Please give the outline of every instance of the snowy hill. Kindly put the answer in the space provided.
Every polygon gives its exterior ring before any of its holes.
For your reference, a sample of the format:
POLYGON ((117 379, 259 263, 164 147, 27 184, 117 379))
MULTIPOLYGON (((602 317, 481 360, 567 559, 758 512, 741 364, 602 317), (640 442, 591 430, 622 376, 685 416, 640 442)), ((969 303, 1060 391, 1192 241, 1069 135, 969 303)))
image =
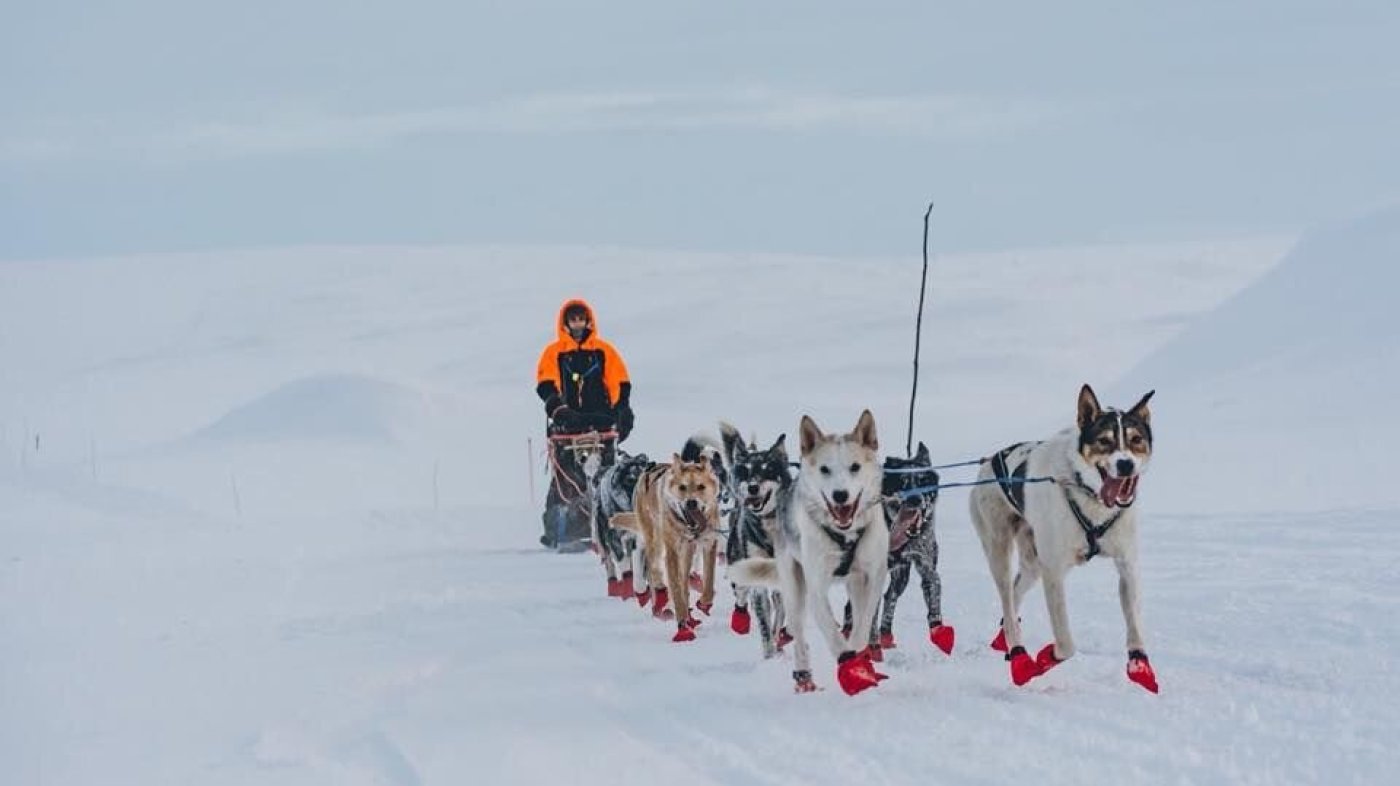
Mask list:
POLYGON ((1383 411, 1400 393, 1400 315, 1393 298, 1400 279, 1400 210, 1393 209, 1311 232, 1260 280, 1201 318, 1130 371, 1124 392, 1152 384, 1168 390, 1153 405, 1165 422, 1189 427, 1166 429, 1163 485, 1182 507, 1225 506, 1235 510, 1317 510, 1400 507, 1400 488, 1387 478, 1388 449, 1400 439, 1400 420, 1383 411))

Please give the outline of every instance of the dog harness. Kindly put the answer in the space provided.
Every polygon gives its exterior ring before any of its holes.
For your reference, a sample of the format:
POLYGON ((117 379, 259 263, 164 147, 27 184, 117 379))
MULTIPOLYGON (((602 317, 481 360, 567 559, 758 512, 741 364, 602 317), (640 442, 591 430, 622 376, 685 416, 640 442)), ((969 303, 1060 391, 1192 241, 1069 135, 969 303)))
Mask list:
POLYGON ((1071 511, 1084 533, 1088 544, 1085 559, 1086 563, 1102 551, 1098 542, 1122 516, 1124 509, 1120 509, 1116 512, 1104 523, 1100 525, 1094 525, 1088 517, 1070 495, 1069 489, 1064 489, 1065 499, 1071 511))
POLYGON ((762 549, 770 559, 774 554, 774 546, 762 524, 761 518, 745 510, 741 515, 742 539, 762 549))
POLYGON ((1014 467, 1009 467, 1007 460, 1010 455, 1030 443, 1023 442, 1012 445, 991 456, 991 465, 996 479, 1007 501, 1018 514, 1024 516, 1025 508, 1025 481, 1029 459, 1025 457, 1014 467))
POLYGON ((861 528, 854 539, 849 541, 838 532, 822 524, 821 529, 842 551, 841 559, 832 576, 839 578, 846 578, 854 562, 856 550, 867 528, 861 528))

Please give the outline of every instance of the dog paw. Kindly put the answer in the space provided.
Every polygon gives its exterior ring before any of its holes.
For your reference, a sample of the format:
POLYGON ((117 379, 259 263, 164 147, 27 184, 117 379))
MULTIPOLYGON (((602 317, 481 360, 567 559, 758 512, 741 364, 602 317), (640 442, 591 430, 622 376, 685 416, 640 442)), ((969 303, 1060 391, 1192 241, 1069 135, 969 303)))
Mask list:
POLYGON ((875 670, 867 650, 859 653, 849 652, 844 654, 838 660, 837 679, 843 691, 848 695, 854 695, 877 685, 889 676, 875 670))
POLYGON ((708 603, 703 601, 696 601, 696 609, 705 615, 710 617, 713 607, 713 602, 708 603))
POLYGON ((870 645, 864 652, 868 659, 872 662, 883 662, 883 651, 881 647, 877 645, 870 645))
POLYGON ((1014 685, 1023 686, 1040 675, 1041 671, 1035 660, 1031 658, 1023 647, 1018 646, 1009 651, 1005 659, 1009 660, 1011 677, 1014 685))
POLYGON ((653 615, 659 618, 674 618, 672 610, 668 608, 669 598, 668 590, 662 588, 656 590, 652 596, 652 611, 653 615))
POLYGON ((996 651, 1005 653, 1008 652, 1008 648, 1004 629, 999 629, 995 638, 990 642, 989 647, 996 651))
POLYGON ((812 693, 819 690, 812 678, 810 672, 802 671, 794 672, 794 692, 799 694, 812 693))
POLYGON ((697 638, 693 628, 683 622, 678 628, 672 639, 673 642, 678 643, 694 641, 697 638))
POLYGON ((1159 688, 1155 673, 1145 653, 1139 650, 1135 650, 1130 653, 1126 672, 1129 680, 1154 694, 1159 693, 1159 688))
POLYGON ((751 626, 751 618, 747 609, 743 608, 735 608, 731 615, 730 626, 732 631, 739 635, 746 635, 750 632, 751 626))
POLYGON ((703 584, 701 576, 694 573, 690 573, 688 581, 692 590, 698 592, 702 590, 703 584))
POLYGON ((955 637, 955 631, 953 627, 946 625, 940 624, 930 628, 930 642, 946 655, 951 655, 954 649, 955 637))
POLYGON ((878 641, 880 649, 891 649, 896 648, 896 643, 892 632, 887 631, 880 634, 878 641))
POLYGON ((640 607, 645 608, 649 603, 651 599, 651 593, 649 589, 648 590, 636 593, 635 597, 637 602, 640 607))
POLYGON ((786 628, 779 628, 776 645, 779 650, 783 649, 788 644, 794 640, 793 636, 788 632, 786 628))
POLYGON ((1064 661, 1056 657, 1055 652, 1055 645, 1052 643, 1046 645, 1038 654, 1036 658, 1036 665, 1040 675, 1044 674, 1064 661))

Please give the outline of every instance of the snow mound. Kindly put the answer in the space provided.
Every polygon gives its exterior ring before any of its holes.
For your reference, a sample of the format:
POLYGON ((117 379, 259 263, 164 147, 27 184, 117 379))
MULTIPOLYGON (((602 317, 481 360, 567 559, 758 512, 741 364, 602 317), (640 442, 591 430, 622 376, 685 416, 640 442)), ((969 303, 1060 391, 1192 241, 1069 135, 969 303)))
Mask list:
POLYGON ((1359 359, 1374 363, 1377 353, 1386 356, 1393 371, 1395 337, 1400 321, 1394 301, 1400 273, 1400 207, 1307 234, 1275 268, 1251 286, 1200 319, 1171 342, 1141 362, 1133 377, 1174 385, 1208 383, 1223 375, 1269 365, 1283 358, 1295 363, 1332 367, 1359 359))
POLYGON ((344 441, 362 443, 392 443, 408 424, 419 421, 424 413, 424 399, 420 393, 405 386, 366 376, 349 374, 322 374, 295 380, 229 412, 190 436, 191 441, 203 443, 213 442, 344 441))
POLYGON ((1399 207, 1310 233, 1270 272, 1147 357, 1115 388, 1123 400, 1151 387, 1160 391, 1153 404, 1159 435, 1158 465, 1171 507, 1221 507, 1262 510, 1345 509, 1400 506, 1400 490, 1380 474, 1391 462, 1390 446, 1400 439, 1400 422, 1378 407, 1372 417, 1358 417, 1358 410, 1393 400, 1400 391, 1400 317, 1393 303, 1400 276, 1400 213, 1399 207))

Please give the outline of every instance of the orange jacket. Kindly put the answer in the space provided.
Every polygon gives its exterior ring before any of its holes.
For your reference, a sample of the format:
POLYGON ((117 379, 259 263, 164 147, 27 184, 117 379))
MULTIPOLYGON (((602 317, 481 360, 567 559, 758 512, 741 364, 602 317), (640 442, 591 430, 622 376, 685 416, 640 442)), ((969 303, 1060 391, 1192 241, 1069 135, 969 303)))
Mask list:
POLYGON ((551 412, 561 404, 582 412, 600 412, 628 402, 631 386, 626 367, 621 356, 612 345, 598 336, 597 321, 591 306, 582 299, 572 298, 561 304, 556 322, 557 339, 544 348, 537 366, 537 393, 551 412), (591 331, 580 341, 576 341, 570 335, 564 322, 564 315, 570 306, 580 306, 587 311, 591 331))

